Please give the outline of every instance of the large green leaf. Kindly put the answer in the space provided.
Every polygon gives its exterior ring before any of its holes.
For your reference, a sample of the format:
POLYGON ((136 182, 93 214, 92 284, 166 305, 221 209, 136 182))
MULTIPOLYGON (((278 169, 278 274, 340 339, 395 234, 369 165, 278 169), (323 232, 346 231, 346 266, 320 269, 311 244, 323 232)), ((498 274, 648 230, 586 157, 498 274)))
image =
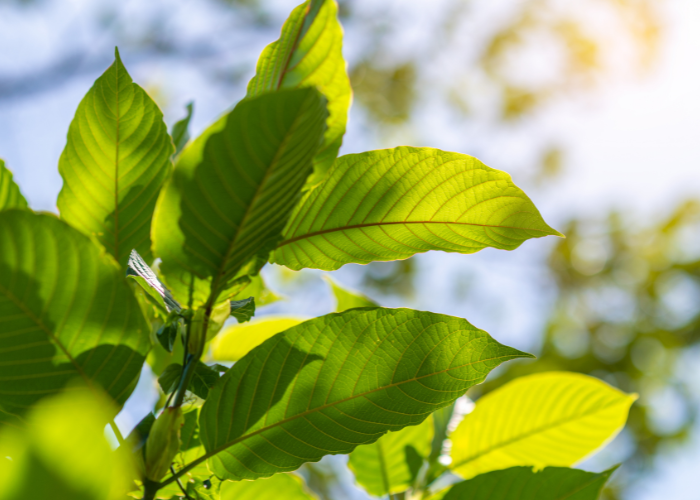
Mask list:
POLYGON ((15 208, 27 208, 27 204, 26 200, 21 193, 19 188, 15 182, 14 182, 12 173, 6 167, 4 161, 0 158, 0 210, 15 208))
POLYGON ((298 270, 307 267, 334 271, 345 264, 404 259, 417 253, 432 250, 466 253, 472 253, 487 247, 512 250, 529 238, 560 234, 547 225, 530 199, 512 181, 508 174, 489 168, 473 157, 429 148, 398 147, 390 149, 343 156, 337 160, 324 182, 306 194, 303 200, 296 208, 284 232, 284 239, 272 254, 270 261, 298 270))
POLYGON ((570 466, 590 455, 611 440, 624 426, 630 407, 637 395, 628 395, 590 376, 566 372, 548 372, 519 378, 478 400, 474 411, 467 415, 450 437, 452 444, 452 469, 462 477, 469 478, 485 472, 521 465, 533 465, 539 468, 547 466, 570 466))
POLYGON ((256 75, 248 85, 248 98, 270 91, 310 86, 316 87, 327 99, 329 114, 323 144, 314 159, 315 174, 310 180, 311 185, 320 180, 336 159, 346 127, 347 116, 352 94, 350 83, 342 53, 342 28, 337 18, 337 6, 335 0, 310 0, 296 7, 284 25, 280 38, 265 48, 257 64, 256 75))
POLYGON ((498 343, 485 332, 472 326, 464 319, 406 309, 360 308, 313 319, 272 337, 254 349, 232 367, 210 392, 200 416, 201 439, 207 451, 210 469, 221 478, 238 480, 268 477, 275 473, 295 470, 305 462, 317 461, 325 455, 350 453, 357 445, 373 443, 388 431, 419 424, 432 412, 450 403, 475 384, 483 381, 489 371, 505 361, 529 355, 498 343))
POLYGON ((151 257, 150 225, 158 193, 171 168, 170 158, 174 150, 159 108, 140 86, 134 83, 120 60, 119 53, 115 52, 116 60, 94 84, 80 103, 68 132, 67 144, 59 160, 59 170, 64 182, 57 203, 62 218, 78 229, 95 236, 122 266, 126 265, 131 250, 135 249, 149 261, 151 257))
POLYGON ((115 410, 105 398, 77 387, 72 387, 70 391, 46 399, 36 406, 28 416, 25 428, 0 427, 0 500, 103 500, 123 498, 136 474, 134 466, 125 453, 112 451, 104 435, 105 422, 112 417, 115 410))
POLYGON ((235 482, 223 482, 221 489, 221 500, 278 500, 282 498, 285 500, 312 500, 317 497, 312 495, 305 489, 301 478, 292 474, 277 474, 270 478, 257 480, 252 482, 247 481, 235 482))
POLYGON ((40 398, 58 392, 73 378, 81 378, 90 386, 101 386, 119 405, 125 401, 135 386, 146 354, 150 346, 149 327, 142 314, 140 307, 115 261, 86 236, 52 215, 34 213, 22 210, 9 210, 0 214, 0 421, 18 417, 40 398))
POLYGON ((372 444, 358 446, 349 456, 348 466, 354 472, 356 481, 370 494, 376 496, 382 496, 406 491, 413 483, 424 461, 429 456, 433 434, 433 423, 432 418, 428 418, 419 425, 405 428, 399 431, 388 433, 372 444))
POLYGON ((156 208, 153 233, 154 251, 162 260, 160 269, 167 283, 182 304, 189 303, 190 287, 193 292, 193 306, 224 300, 239 291, 231 288, 239 271, 245 274, 256 272, 264 261, 256 262, 256 255, 262 254, 263 259, 278 240, 291 211, 299 199, 301 189, 312 168, 312 159, 322 139, 326 117, 325 100, 315 89, 281 91, 242 101, 182 151, 173 175, 161 194, 156 208), (253 261, 253 269, 244 269, 253 261))
POLYGON ((538 472, 533 471, 532 467, 514 467, 508 469, 490 472, 452 486, 441 500, 565 500, 597 500, 602 488, 614 470, 614 468, 601 473, 593 473, 575 469, 548 467, 538 472))

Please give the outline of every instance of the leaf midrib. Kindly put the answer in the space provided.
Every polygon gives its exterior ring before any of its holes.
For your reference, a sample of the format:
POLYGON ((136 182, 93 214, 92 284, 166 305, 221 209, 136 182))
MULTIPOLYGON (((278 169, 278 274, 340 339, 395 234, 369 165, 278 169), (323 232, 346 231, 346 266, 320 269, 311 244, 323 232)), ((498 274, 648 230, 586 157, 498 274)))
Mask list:
MULTIPOLYGON (((479 363, 507 359, 522 357, 518 355, 513 354, 484 359, 448 368, 386 385, 348 397, 344 399, 325 404, 284 419, 241 436, 225 444, 218 447, 192 462, 186 467, 178 471, 178 477, 192 469, 205 460, 223 451, 232 446, 264 432, 287 423, 306 416, 346 402, 358 398, 405 384, 451 371, 463 368, 479 363)), ((172 476, 165 481, 161 483, 161 488, 175 481, 175 476, 172 476)), ((470 382, 477 379, 464 380, 470 382)))
POLYGON ((604 406, 593 408, 584 413, 564 418, 536 428, 507 440, 496 444, 482 451, 467 458, 456 464, 450 466, 451 469, 455 469, 480 458, 494 451, 530 437, 532 436, 587 417, 616 405, 623 403, 624 400, 613 401, 604 406))
POLYGON ((463 222, 447 221, 437 221, 431 220, 429 221, 395 221, 385 222, 365 223, 343 226, 321 230, 297 236, 283 241, 277 247, 278 249, 286 245, 305 239, 324 234, 368 227, 374 227, 388 225, 433 224, 461 225, 482 227, 534 231, 550 234, 549 232, 543 229, 529 228, 489 224, 483 224, 463 222))

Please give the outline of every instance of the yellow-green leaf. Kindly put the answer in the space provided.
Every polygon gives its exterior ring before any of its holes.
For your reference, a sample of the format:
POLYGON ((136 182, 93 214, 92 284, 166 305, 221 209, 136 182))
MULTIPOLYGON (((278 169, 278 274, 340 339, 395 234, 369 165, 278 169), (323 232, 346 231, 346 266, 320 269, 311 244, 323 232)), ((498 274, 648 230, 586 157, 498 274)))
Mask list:
POLYGON ((254 319, 247 323, 232 325, 224 329, 221 333, 212 343, 212 360, 226 362, 237 361, 255 347, 274 335, 306 321, 308 318, 277 316, 268 316, 260 319, 254 319))
POLYGON ((378 304, 359 292, 349 290, 337 284, 332 278, 325 276, 326 281, 331 285, 332 290, 337 302, 336 307, 336 312, 340 312, 349 309, 359 307, 376 307, 378 304))
POLYGON ((283 26, 280 38, 265 48, 258 61, 255 76, 248 85, 247 96, 252 97, 270 91, 311 86, 315 87, 327 98, 329 114, 323 144, 314 158, 314 173, 308 184, 318 183, 336 159, 346 127, 348 109, 350 105, 352 93, 350 83, 342 53, 343 30, 337 18, 337 3, 333 0, 310 0, 296 7, 283 26))
POLYGON ((123 499, 136 475, 135 467, 128 454, 118 451, 112 451, 104 435, 105 424, 117 410, 111 407, 110 402, 90 391, 76 387, 70 387, 70 391, 45 399, 31 411, 23 428, 8 426, 0 428, 0 500, 100 500, 123 499))
POLYGON ((305 268, 335 270, 348 263, 366 264, 370 262, 405 259, 417 253, 435 250, 464 253, 473 253, 487 247, 512 250, 528 239, 560 234, 545 223, 536 207, 523 191, 514 184, 508 174, 488 167, 474 157, 430 148, 399 147, 390 149, 343 156, 336 161, 324 182, 309 192, 295 209, 284 231, 284 239, 270 256, 270 261, 298 270, 305 268))
POLYGON ((388 433, 372 444, 359 446, 349 455, 348 465, 355 475, 356 481, 370 494, 376 496, 398 493, 407 490, 413 483, 424 461, 429 456, 433 434, 433 419, 429 418, 417 426, 407 427, 399 431, 388 433))
POLYGON ((241 481, 235 482, 227 481, 222 484, 221 489, 221 500, 278 500, 283 498, 285 500, 312 500, 317 497, 309 493, 304 487, 303 481, 300 477, 293 474, 280 473, 273 476, 267 479, 259 479, 255 481, 241 481))
POLYGON ((18 185, 14 182, 12 172, 6 168, 5 163, 1 158, 0 160, 0 210, 15 208, 23 209, 27 208, 27 204, 26 200, 21 193, 18 185))
POLYGON ((99 77, 80 103, 68 132, 67 144, 59 160, 59 170, 64 182, 57 203, 62 218, 78 229, 95 236, 122 266, 126 266, 131 250, 135 249, 148 261, 152 261, 150 227, 157 196, 171 168, 170 158, 174 150, 159 108, 143 89, 133 82, 121 61, 118 51, 115 51, 115 62, 99 77))
POLYGON ((540 468, 547 466, 570 466, 589 456, 608 442, 621 430, 626 421, 629 409, 637 396, 626 394, 593 377, 569 372, 549 372, 518 378, 478 400, 474 411, 467 415, 450 437, 452 441, 452 458, 451 469, 464 478, 470 478, 489 471, 524 465, 540 468))

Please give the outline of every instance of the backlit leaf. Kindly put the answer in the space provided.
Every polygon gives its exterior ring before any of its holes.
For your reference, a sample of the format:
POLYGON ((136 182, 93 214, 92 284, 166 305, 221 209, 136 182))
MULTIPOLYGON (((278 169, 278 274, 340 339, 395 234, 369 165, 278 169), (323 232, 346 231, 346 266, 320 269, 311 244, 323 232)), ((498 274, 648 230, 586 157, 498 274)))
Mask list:
POLYGON ((120 406, 128 398, 137 382, 145 355, 150 348, 149 329, 139 305, 116 262, 90 239, 54 216, 21 210, 11 210, 0 213, 0 345, 0 421, 18 416, 42 397, 57 393, 73 378, 80 378, 89 386, 101 386, 120 406))
POLYGON ((150 226, 158 193, 171 168, 172 143, 159 108, 143 89, 133 82, 115 50, 115 62, 96 81, 79 105, 68 132, 67 144, 59 160, 59 170, 64 182, 57 203, 62 218, 78 229, 95 236, 122 266, 126 266, 131 250, 135 249, 150 262, 151 258, 150 226))
POLYGON ((237 294, 235 287, 237 273, 255 274, 278 239, 292 209, 300 197, 300 191, 312 168, 312 159, 322 139, 326 114, 324 97, 311 88, 271 93, 241 102, 183 150, 173 174, 160 196, 154 218, 154 253, 163 259, 159 269, 180 303, 188 304, 191 288, 194 308, 204 303, 211 305, 237 294), (252 269, 244 269, 253 261, 252 269))
POLYGON ((164 284, 159 280, 157 276, 135 249, 131 251, 127 265, 127 275, 134 277, 141 287, 145 290, 149 297, 159 308, 163 308, 167 314, 173 311, 180 311, 181 307, 164 284))
POLYGON ((419 425, 408 427, 396 432, 389 432, 372 444, 358 446, 349 456, 348 466, 353 471, 356 481, 370 494, 376 496, 398 493, 407 490, 413 483, 424 461, 429 456, 433 430, 433 423, 432 418, 428 418, 419 425))
POLYGON ((465 320, 443 315, 406 309, 360 308, 328 315, 305 322, 265 341, 236 363, 210 392, 200 415, 200 436, 209 457, 209 467, 218 477, 235 480, 260 478, 294 470, 306 462, 317 461, 325 455, 350 453, 357 445, 373 443, 388 431, 419 424, 432 412, 449 404, 472 386, 483 381, 489 371, 505 361, 529 355, 498 343, 485 332, 474 327, 465 320))
POLYGON ((5 162, 0 158, 0 210, 15 208, 23 209, 28 207, 26 200, 22 195, 18 186, 13 179, 13 175, 11 171, 5 167, 5 162))
POLYGON ((212 343, 212 360, 230 362, 239 360, 255 347, 276 334, 293 327, 307 320, 307 318, 280 316, 269 316, 252 320, 247 324, 232 325, 224 329, 221 333, 212 343))
POLYGON ((552 467, 548 467, 536 473, 531 467, 514 467, 508 469, 489 472, 455 485, 443 496, 441 500, 564 500, 597 500, 603 487, 615 468, 601 473, 593 473, 575 469, 552 467))
POLYGON ((280 38, 265 48, 257 64, 256 75, 249 83, 247 97, 254 97, 270 91, 312 86, 318 89, 327 99, 329 116, 322 146, 314 159, 314 174, 308 183, 313 184, 321 180, 336 158, 346 129, 347 115, 352 95, 350 83, 342 53, 343 30, 337 18, 337 3, 333 0, 310 0, 296 7, 283 26, 280 38))
POLYGON ((435 250, 464 253, 474 253, 486 247, 510 250, 515 249, 527 239, 560 234, 545 223, 537 209, 524 192, 514 185, 508 174, 489 168, 473 157, 429 148, 398 147, 390 149, 343 156, 337 160, 323 183, 307 193, 292 215, 284 232, 284 239, 270 256, 270 261, 298 270, 304 268, 335 270, 346 264, 405 259, 417 253, 435 250))
POLYGON ((70 391, 44 399, 27 416, 26 427, 21 429, 10 426, 0 427, 0 500, 32 500, 36 499, 79 500, 103 500, 123 498, 136 474, 135 468, 126 453, 112 451, 104 435, 105 424, 116 411, 104 397, 100 397, 93 391, 72 387, 70 391))
POLYGON ((304 487, 303 481, 300 477, 293 474, 278 474, 266 479, 260 479, 252 482, 248 481, 233 482, 227 481, 222 484, 221 491, 221 500, 278 500, 283 497, 286 500, 313 500, 317 497, 309 493, 304 487))
POLYGON ((522 465, 541 467, 550 466, 570 466, 589 456, 612 439, 624 426, 630 407, 637 395, 628 395, 593 377, 569 372, 549 372, 516 379, 478 400, 474 411, 467 415, 450 437, 452 444, 452 461, 450 468, 465 479, 485 472, 522 465))
POLYGON ((183 149, 190 139, 189 126, 192 117, 194 102, 190 102, 186 105, 187 113, 185 117, 174 124, 172 130, 172 139, 175 147, 175 151, 172 157, 176 157, 183 149))
POLYGON ((237 319, 239 323, 244 323, 249 321, 255 315, 256 306, 254 297, 249 297, 246 299, 231 301, 231 315, 237 319))
POLYGON ((340 286, 330 277, 326 276, 325 279, 331 286, 334 295, 336 299, 336 312, 342 312, 342 311, 358 307, 373 307, 378 305, 375 302, 358 292, 349 290, 340 286))

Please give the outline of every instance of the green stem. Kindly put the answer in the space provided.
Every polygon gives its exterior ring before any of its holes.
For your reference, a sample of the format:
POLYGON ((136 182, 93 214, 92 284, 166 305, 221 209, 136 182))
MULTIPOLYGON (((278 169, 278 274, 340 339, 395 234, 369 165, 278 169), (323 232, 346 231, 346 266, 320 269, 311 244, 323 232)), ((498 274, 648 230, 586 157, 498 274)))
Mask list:
POLYGON ((143 500, 154 500, 158 490, 161 488, 160 483, 152 481, 148 479, 144 479, 144 493, 143 500))
POLYGON ((184 400, 185 394, 194 373, 197 359, 195 356, 190 354, 187 361, 182 374, 173 405, 175 407, 181 406, 184 400))

